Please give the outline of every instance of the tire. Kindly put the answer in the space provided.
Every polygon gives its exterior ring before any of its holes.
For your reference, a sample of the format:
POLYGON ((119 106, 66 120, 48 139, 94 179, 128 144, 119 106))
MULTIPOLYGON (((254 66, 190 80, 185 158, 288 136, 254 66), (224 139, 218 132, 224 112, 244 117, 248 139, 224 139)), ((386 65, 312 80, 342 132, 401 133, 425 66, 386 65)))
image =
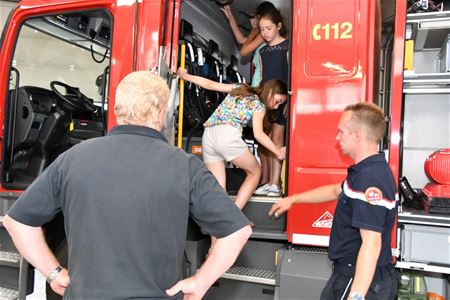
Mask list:
MULTIPOLYGON (((56 257, 60 263, 61 267, 67 267, 68 263, 68 251, 67 240, 64 239, 59 245, 54 252, 56 257)), ((57 294, 53 291, 48 283, 46 283, 46 296, 47 300, 62 300, 62 296, 61 296, 57 294)))

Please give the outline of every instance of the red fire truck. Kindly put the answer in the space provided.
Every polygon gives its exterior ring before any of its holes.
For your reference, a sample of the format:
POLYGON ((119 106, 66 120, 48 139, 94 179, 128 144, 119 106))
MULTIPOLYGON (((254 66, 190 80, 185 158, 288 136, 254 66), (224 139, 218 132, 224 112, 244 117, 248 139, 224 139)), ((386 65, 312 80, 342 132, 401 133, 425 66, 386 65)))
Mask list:
MULTIPOLYGON (((0 76, 1 170, 0 215, 4 215, 23 190, 61 153, 77 143, 103 135, 116 124, 113 112, 116 86, 125 75, 136 70, 156 69, 173 90, 164 132, 172 143, 195 154, 200 152, 201 124, 223 95, 207 93, 194 86, 177 83, 174 73, 180 64, 215 80, 243 82, 250 74, 250 59, 241 56, 220 6, 230 4, 243 30, 250 30, 248 17, 261 0, 22 0, 10 13, 1 35, 0 76)), ((448 38, 450 33, 450 9, 439 1, 375 0, 273 0, 285 17, 290 45, 289 106, 287 133, 288 154, 283 174, 284 195, 291 195, 320 185, 342 181, 351 162, 340 153, 335 140, 338 117, 348 104, 365 101, 378 103, 387 113, 389 127, 380 149, 384 152, 397 180, 405 190, 402 199, 406 201, 449 198, 449 171, 438 164, 438 194, 417 194, 429 181, 422 167, 428 156, 437 150, 450 147, 450 106, 448 38)), ((317 299, 331 271, 331 265, 326 255, 335 202, 318 205, 296 205, 281 219, 268 219, 267 213, 272 204, 280 198, 253 197, 243 211, 255 224, 253 235, 235 264, 207 293, 206 299, 317 299)), ((416 270, 425 277, 429 290, 450 297, 450 218, 447 205, 437 211, 426 211, 419 205, 401 205, 392 248, 399 269, 416 270)), ((1 225, 0 258, 0 297, 23 298, 34 289, 32 270, 16 251, 1 225)), ((186 247, 186 276, 194 272, 202 262, 209 240, 194 230, 188 233, 186 247)), ((45 230, 49 243, 62 261, 65 254, 64 231, 58 218, 45 230)), ((230 166, 227 170, 228 182, 239 182, 239 171, 230 166)), ((440 159, 449 162, 447 151, 441 151, 440 159)), ((256 148, 249 136, 249 147, 256 148)))

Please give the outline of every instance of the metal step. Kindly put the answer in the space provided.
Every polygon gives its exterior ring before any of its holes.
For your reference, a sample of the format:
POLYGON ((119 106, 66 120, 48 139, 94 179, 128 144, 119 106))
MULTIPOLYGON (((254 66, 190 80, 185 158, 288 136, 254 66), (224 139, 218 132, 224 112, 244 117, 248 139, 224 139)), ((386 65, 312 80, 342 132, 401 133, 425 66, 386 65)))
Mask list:
POLYGON ((248 267, 237 266, 233 266, 224 274, 223 274, 221 278, 240 281, 250 282, 255 283, 275 286, 276 282, 276 272, 269 270, 259 269, 248 267))
POLYGON ((5 266, 15 267, 19 268, 20 266, 21 255, 17 252, 13 251, 0 251, 0 265, 5 266))
POLYGON ((263 229, 259 229, 258 227, 254 228, 252 233, 251 236, 252 239, 266 239, 282 241, 287 241, 288 237, 286 233, 278 230, 263 229))
MULTIPOLYGON (((283 197, 276 197, 262 196, 258 196, 254 195, 247 201, 251 202, 268 203, 275 203, 279 201, 283 197)), ((235 195, 229 195, 234 202, 237 196, 235 195)))
POLYGON ((19 295, 19 293, 17 290, 11 289, 10 288, 0 287, 0 300, 14 300, 18 299, 19 295))
POLYGON ((302 253, 306 253, 321 254, 328 255, 328 248, 321 247, 307 246, 302 246, 294 245, 289 249, 292 251, 302 253))

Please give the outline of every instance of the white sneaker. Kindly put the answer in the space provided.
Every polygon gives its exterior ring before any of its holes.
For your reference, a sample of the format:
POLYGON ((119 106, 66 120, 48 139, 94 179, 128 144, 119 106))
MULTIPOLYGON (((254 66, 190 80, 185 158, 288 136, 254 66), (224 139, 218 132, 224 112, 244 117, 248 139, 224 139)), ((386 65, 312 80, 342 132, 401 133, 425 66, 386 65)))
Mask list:
POLYGON ((280 197, 281 195, 281 188, 279 186, 275 185, 271 185, 268 190, 267 192, 267 196, 274 197, 280 197))
POLYGON ((256 189, 253 194, 256 195, 267 195, 268 191, 271 186, 269 183, 267 183, 263 185, 256 189))

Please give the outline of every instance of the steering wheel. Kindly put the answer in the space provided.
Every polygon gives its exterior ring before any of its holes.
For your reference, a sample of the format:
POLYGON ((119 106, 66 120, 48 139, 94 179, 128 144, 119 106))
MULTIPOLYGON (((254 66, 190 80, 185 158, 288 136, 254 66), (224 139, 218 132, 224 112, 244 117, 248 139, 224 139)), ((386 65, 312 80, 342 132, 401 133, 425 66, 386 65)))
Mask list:
POLYGON ((97 108, 93 105, 93 101, 85 95, 79 91, 79 88, 70 86, 62 82, 56 81, 52 81, 50 84, 51 90, 58 96, 56 100, 59 107, 64 111, 70 113, 81 112, 86 112, 91 113, 95 112, 97 108), (63 95, 56 87, 61 87, 65 88, 65 94, 63 95))

